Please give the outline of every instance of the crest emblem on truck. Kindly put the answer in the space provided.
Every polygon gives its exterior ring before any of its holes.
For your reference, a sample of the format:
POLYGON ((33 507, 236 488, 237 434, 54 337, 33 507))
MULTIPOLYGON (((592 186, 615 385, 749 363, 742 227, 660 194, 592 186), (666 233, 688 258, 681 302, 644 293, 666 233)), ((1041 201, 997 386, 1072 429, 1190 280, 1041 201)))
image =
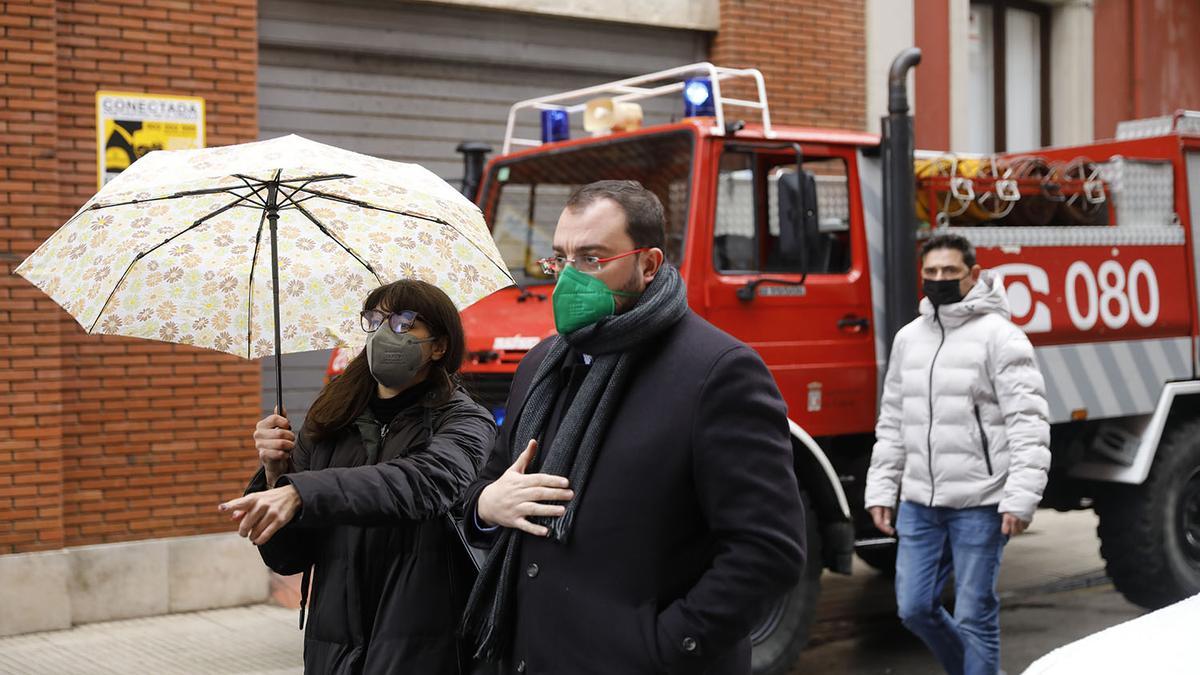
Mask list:
POLYGON ((991 268, 990 272, 1000 280, 1005 286, 1013 322, 1027 334, 1051 332, 1051 311, 1048 305, 1035 298, 1035 293, 1039 296, 1048 296, 1050 292, 1049 278, 1045 270, 1037 266, 1023 263, 1010 263, 991 268))

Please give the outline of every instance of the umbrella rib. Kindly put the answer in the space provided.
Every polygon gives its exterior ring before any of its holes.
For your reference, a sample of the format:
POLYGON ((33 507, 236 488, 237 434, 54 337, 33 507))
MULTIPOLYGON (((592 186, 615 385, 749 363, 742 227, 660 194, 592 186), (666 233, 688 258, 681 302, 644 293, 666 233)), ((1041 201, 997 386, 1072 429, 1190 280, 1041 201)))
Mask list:
POLYGON ((116 292, 135 264, 143 258, 199 226, 208 218, 216 215, 237 203, 236 201, 225 207, 194 222, 186 228, 172 235, 158 244, 142 252, 139 252, 129 264, 119 280, 113 287, 92 324, 88 329, 89 334, 93 331, 103 315, 116 292))
MULTIPOLYGON (((180 191, 165 196, 144 198, 106 204, 93 204, 80 212, 77 216, 87 211, 134 204, 173 199, 190 196, 198 196, 210 194, 226 193, 236 196, 242 196, 228 187, 219 187, 180 191)), ((332 174, 301 177, 279 181, 283 184, 294 182, 305 181, 305 184, 312 182, 342 179, 354 177, 347 174, 332 174)), ((259 181, 240 174, 232 174, 237 178, 243 181, 247 188, 253 191, 255 196, 259 196, 260 189, 265 189, 259 181), (251 182, 259 182, 258 188, 251 182)), ((265 201, 259 204, 265 208, 265 201)))
POLYGON ((289 195, 284 198, 295 206, 294 207, 314 224, 319 230, 342 248, 349 254, 374 276, 381 286, 384 282, 372 266, 361 258, 348 246, 341 241, 332 233, 316 218, 306 209, 294 200, 289 195))
MULTIPOLYGON (((134 199, 126 201, 104 204, 96 203, 88 207, 83 211, 89 211, 121 206, 174 199, 184 196, 194 196, 190 194, 178 193, 159 197, 152 197, 141 199, 134 199)), ((213 190, 206 193, 209 194, 219 192, 225 192, 229 190, 224 188, 219 190, 213 190)))
MULTIPOLYGON (((242 181, 248 189, 252 191, 259 199, 255 204, 261 208, 267 208, 266 200, 262 197, 261 192, 267 190, 267 185, 261 180, 240 174, 232 174, 242 181)), ((281 190, 287 183, 303 181, 300 187, 306 186, 310 183, 320 181, 333 180, 353 177, 347 174, 334 174, 330 175, 316 175, 283 180, 276 182, 281 190)), ((277 170, 277 174, 281 171, 282 170, 277 170)))
POLYGON ((199 196, 209 194, 216 194, 224 192, 236 195, 238 194, 232 191, 235 189, 231 187, 221 187, 219 188, 208 188, 183 191, 179 191, 169 196, 170 197, 199 196))
POLYGON ((250 201, 250 195, 239 195, 239 198, 227 204, 219 209, 208 214, 198 219, 194 222, 192 227, 197 226, 216 216, 237 206, 243 206, 242 201, 250 201))
POLYGON ((97 203, 85 208, 71 218, 73 219, 86 212, 115 207, 181 198, 181 197, 196 196, 211 194, 227 193, 237 197, 243 197, 239 193, 235 192, 233 188, 217 188, 198 190, 177 192, 172 194, 159 197, 153 197, 103 204, 97 203))
MULTIPOLYGON (((301 186, 296 188, 296 192, 302 192, 309 195, 326 199, 332 201, 344 203, 365 208, 377 208, 368 203, 334 194, 308 188, 301 186)), ((377 209, 381 211, 387 209, 377 209)))
POLYGON ((253 323, 252 325, 254 276, 255 269, 262 238, 262 231, 266 218, 266 211, 262 210, 260 218, 260 223, 256 232, 255 248, 253 253, 249 276, 248 287, 247 318, 247 359, 251 359, 253 323))
POLYGON ((258 207, 265 209, 267 206, 266 201, 260 194, 260 190, 266 189, 264 185, 260 182, 256 185, 252 185, 251 181, 248 177, 238 174, 234 174, 238 179, 242 180, 246 187, 251 190, 258 199, 255 203, 258 207))
MULTIPOLYGON (((279 208, 297 208, 302 202, 317 198, 315 195, 310 195, 299 200, 295 200, 295 194, 306 187, 311 181, 303 183, 299 186, 286 186, 288 188, 292 188, 292 191, 285 196, 285 201, 293 205, 291 206, 282 206, 279 208)), ((281 185, 280 188, 280 192, 284 192, 285 186, 281 185)))
POLYGON ((294 204, 300 204, 310 200, 320 198, 314 195, 310 195, 297 200, 289 200, 294 204))
MULTIPOLYGON (((82 209, 75 214, 62 225, 59 229, 60 232, 69 225, 75 220, 89 211, 93 210, 93 207, 88 207, 82 209)), ((51 235, 52 238, 55 235, 51 235)), ((58 232, 54 233, 57 234, 58 232)))
POLYGON ((499 270, 516 285, 517 283, 507 268, 494 260, 476 243, 456 226, 442 219, 417 213, 402 211, 375 206, 358 200, 354 200, 323 192, 299 187, 296 192, 302 192, 314 196, 358 206, 362 208, 372 209, 403 216, 412 217, 440 224, 452 229, 462 236, 499 270))
MULTIPOLYGON (((257 204, 262 207, 259 226, 256 232, 255 248, 252 258, 248 281, 246 359, 252 358, 253 341, 253 299, 254 275, 257 264, 257 258, 261 248, 263 227, 266 220, 266 201, 261 198, 260 191, 265 190, 266 186, 262 182, 240 174, 235 174, 255 196, 262 200, 257 204)), ((283 183, 301 180, 307 181, 328 180, 350 177, 346 175, 331 175, 300 178, 279 182, 283 183)), ((368 270, 372 269, 364 263, 368 270)))
MULTIPOLYGON (((319 175, 305 176, 288 179, 284 179, 276 181, 281 190, 285 187, 296 187, 303 188, 309 184, 315 182, 353 178, 353 176, 348 174, 330 174, 328 175, 319 175), (288 184, 296 182, 301 182, 301 186, 292 186, 288 184)), ((240 174, 233 174, 237 177, 241 179, 249 185, 249 181, 255 180, 240 174)), ((265 189, 265 185, 260 182, 260 186, 265 189)))
POLYGON ((303 182, 306 186, 308 183, 351 178, 355 177, 349 174, 327 174, 325 175, 314 175, 281 180, 279 182, 281 186, 291 183, 298 182, 303 182))
POLYGON ((133 265, 146 254, 140 252, 129 264, 119 280, 113 287, 111 291, 97 316, 87 330, 87 333, 91 334, 103 315, 116 292, 133 267, 133 265))
MULTIPOLYGON (((308 176, 303 176, 287 179, 281 179, 274 181, 281 187, 290 183, 301 182, 307 183, 342 179, 355 177, 349 174, 315 174, 308 176)), ((231 174, 247 182, 255 182, 265 187, 267 182, 241 174, 231 174)))

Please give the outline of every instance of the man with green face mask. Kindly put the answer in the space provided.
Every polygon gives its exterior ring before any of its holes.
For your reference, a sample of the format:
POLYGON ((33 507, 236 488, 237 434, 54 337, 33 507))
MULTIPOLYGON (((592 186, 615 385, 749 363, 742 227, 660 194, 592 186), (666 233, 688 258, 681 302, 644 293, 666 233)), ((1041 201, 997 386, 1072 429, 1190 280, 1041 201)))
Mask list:
POLYGON ((546 273, 558 276, 552 303, 558 333, 529 352, 516 373, 507 406, 509 413, 488 462, 467 494, 468 537, 491 550, 468 604, 463 628, 476 642, 479 657, 498 661, 502 671, 516 673, 646 673, 691 672, 738 675, 750 672, 750 631, 763 602, 795 585, 804 561, 804 513, 794 473, 785 406, 770 373, 754 351, 690 312, 680 272, 664 261, 665 219, 660 199, 633 181, 603 181, 582 187, 571 196, 555 230, 554 255, 540 261, 546 273))

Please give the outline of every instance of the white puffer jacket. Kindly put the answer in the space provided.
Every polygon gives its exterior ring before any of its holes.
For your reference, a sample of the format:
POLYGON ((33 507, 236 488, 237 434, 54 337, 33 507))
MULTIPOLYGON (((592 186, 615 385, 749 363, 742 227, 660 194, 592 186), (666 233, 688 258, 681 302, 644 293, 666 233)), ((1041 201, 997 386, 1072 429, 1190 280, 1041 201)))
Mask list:
POLYGON ((999 504, 999 511, 1031 521, 1044 489, 1050 464, 1048 411, 1044 381, 1027 336, 1012 323, 1002 283, 985 274, 961 302, 943 306, 936 312, 927 298, 920 303, 921 316, 897 333, 891 354, 866 489, 865 506, 895 507, 899 497, 928 506, 960 508, 999 504))

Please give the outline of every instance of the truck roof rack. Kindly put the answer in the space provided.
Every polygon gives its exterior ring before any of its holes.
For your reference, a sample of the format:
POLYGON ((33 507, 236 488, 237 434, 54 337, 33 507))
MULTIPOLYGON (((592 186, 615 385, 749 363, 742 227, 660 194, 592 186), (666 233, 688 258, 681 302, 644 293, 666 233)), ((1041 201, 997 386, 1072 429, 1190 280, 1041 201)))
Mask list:
POLYGON ((715 113, 713 135, 725 135, 725 106, 734 106, 760 110, 764 136, 773 138, 763 75, 755 68, 739 69, 719 67, 705 61, 593 86, 517 102, 510 108, 502 153, 507 155, 514 145, 540 147, 541 140, 513 137, 517 114, 522 111, 556 109, 566 110, 568 114, 582 112, 588 99, 608 95, 614 102, 635 101, 662 96, 682 91, 687 78, 706 75, 711 82, 715 113), (721 82, 740 78, 752 78, 757 89, 757 101, 724 97, 721 93, 721 82))

